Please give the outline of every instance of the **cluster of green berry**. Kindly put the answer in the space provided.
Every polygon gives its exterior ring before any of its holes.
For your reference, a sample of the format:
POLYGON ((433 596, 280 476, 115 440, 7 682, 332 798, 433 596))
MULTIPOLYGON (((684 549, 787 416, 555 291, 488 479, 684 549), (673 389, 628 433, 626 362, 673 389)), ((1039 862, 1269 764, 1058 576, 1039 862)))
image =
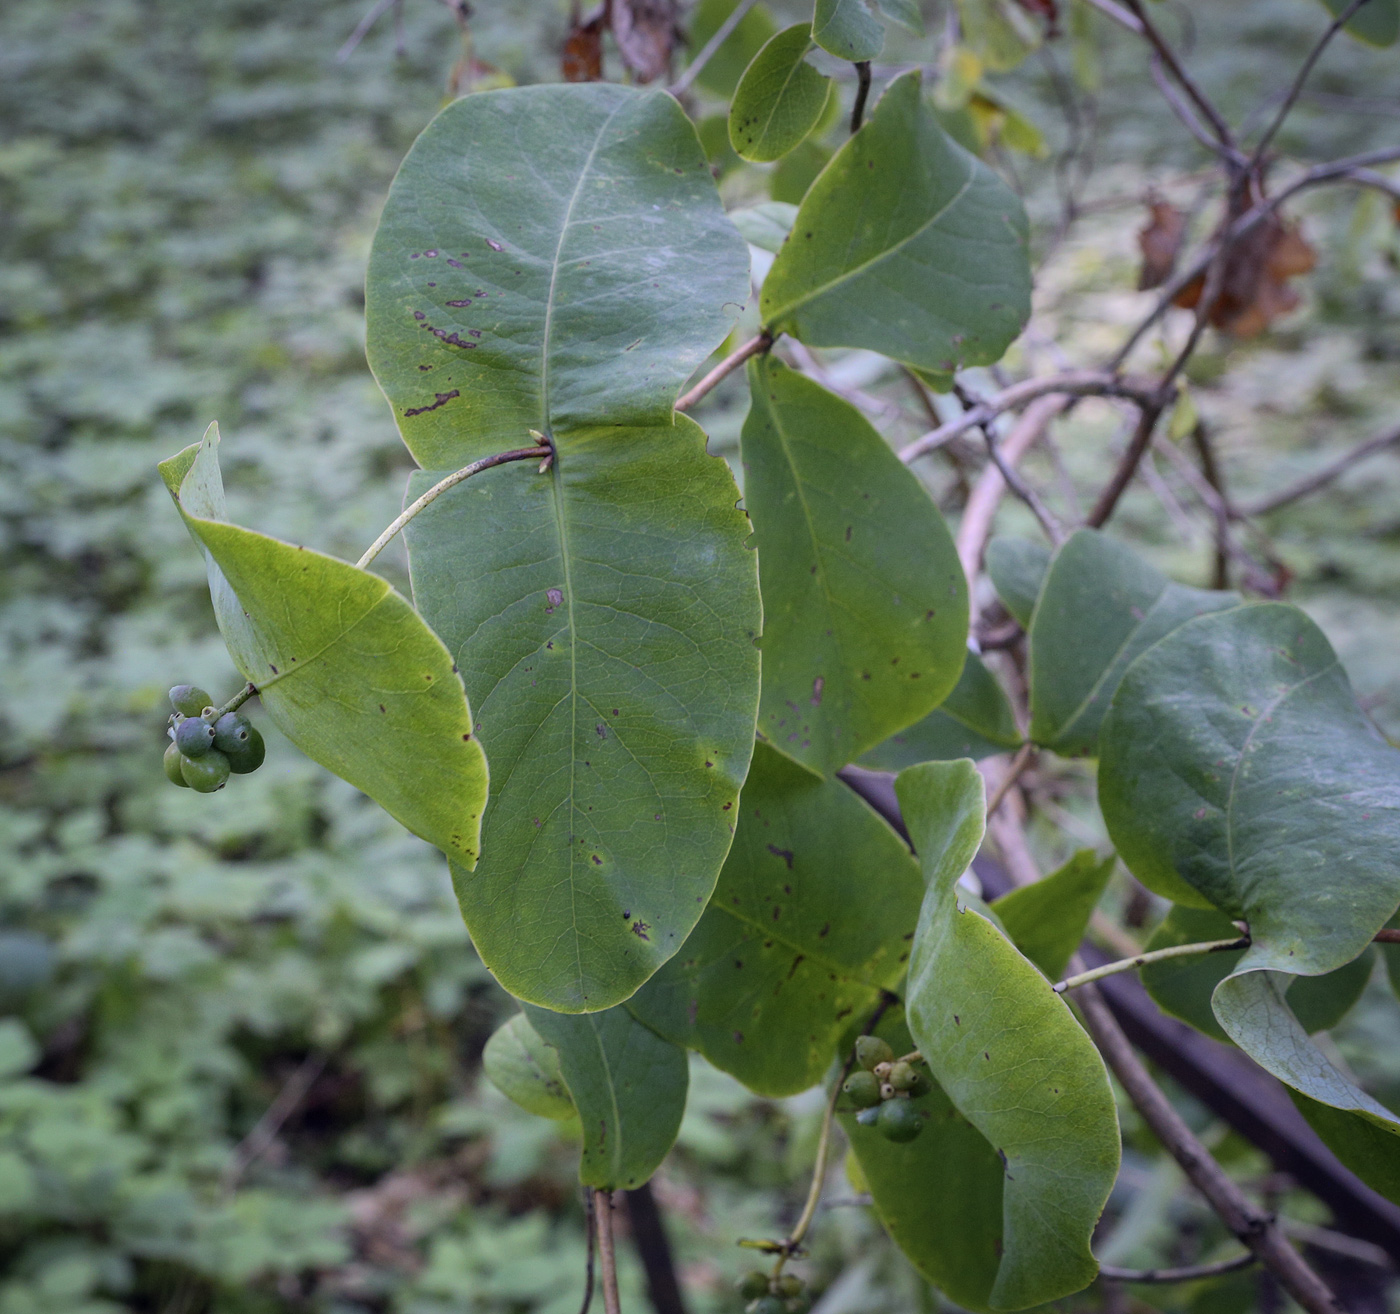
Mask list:
POLYGON ((918 1056, 897 1059, 890 1045, 878 1037, 865 1035, 856 1040, 855 1057, 858 1068, 843 1084, 843 1091, 857 1109, 856 1120, 862 1125, 875 1127, 888 1139, 895 1142, 908 1142, 916 1138, 923 1128, 924 1116, 912 1105, 911 1100, 930 1091, 932 1087, 928 1077, 913 1065, 918 1056))
POLYGON ((812 1305, 812 1298, 803 1280, 791 1274, 771 1275, 754 1269, 739 1280, 738 1289, 747 1302, 745 1314, 807 1314, 812 1305))
POLYGON ((163 763, 166 775, 173 784, 210 794, 222 788, 231 774, 246 774, 256 770, 265 759, 265 743, 257 729, 244 717, 235 711, 223 712, 212 704, 212 697, 203 689, 187 684, 173 687, 169 695, 174 712, 170 718, 168 735, 172 741, 165 751, 163 763))

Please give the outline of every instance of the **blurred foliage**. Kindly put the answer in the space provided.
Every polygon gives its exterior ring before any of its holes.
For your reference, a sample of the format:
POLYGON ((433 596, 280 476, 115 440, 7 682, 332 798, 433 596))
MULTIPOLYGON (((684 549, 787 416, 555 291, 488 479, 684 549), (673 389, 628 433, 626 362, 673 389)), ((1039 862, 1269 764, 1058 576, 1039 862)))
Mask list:
MULTIPOLYGON (((167 788, 160 767, 166 686, 189 679, 227 697, 237 682, 214 628, 202 569, 153 467, 220 419, 233 517, 352 559, 398 509, 408 461, 363 359, 362 282, 369 237, 397 160, 442 101, 443 89, 555 78, 567 7, 542 0, 483 3, 465 44, 445 7, 408 0, 399 39, 387 16, 343 65, 333 55, 364 12, 359 0, 9 0, 0 10, 0 1058, 0 1314, 336 1312, 567 1314, 581 1298, 585 1241, 567 1130, 519 1112, 478 1078, 480 1046, 511 1005, 472 955, 439 857, 271 734, 268 767, 233 790, 206 798, 167 788)), ((1036 319, 1006 364, 1010 371, 1100 360, 1146 303, 1135 288, 1136 240, 1148 180, 1191 210, 1204 156, 1143 86, 1140 50, 1077 4, 1064 36, 1011 72, 980 72, 985 113, 962 127, 1027 195, 1041 266, 1036 319)), ((1394 215, 1373 196, 1318 192, 1296 208, 1322 258, 1299 311, 1253 343, 1214 340, 1192 369, 1192 402, 1214 433, 1239 497, 1278 487, 1394 419, 1400 399, 1400 288, 1394 215)), ((772 1234, 801 1198, 819 1109, 811 1094, 778 1104, 758 1100, 696 1059, 682 1139, 657 1181, 695 1311, 733 1309, 738 1237, 772 1234)), ((1400 461, 1386 453, 1265 523, 1297 597, 1330 632, 1378 724, 1400 734, 1400 461)), ((1311 0, 1253 0, 1245 6, 1174 5, 1173 35, 1194 26, 1193 65, 1230 113, 1253 121, 1320 28, 1311 0)), ((1393 140, 1400 97, 1394 54, 1337 42, 1278 144, 1299 159, 1319 159, 1393 140)), ((1128 1166, 1113 1199, 1106 1260, 1137 1264, 1208 1253, 1223 1238, 1127 1112, 1128 1166)), ((810 1262, 825 1314, 936 1307, 862 1208, 824 1210, 810 1262)), ((1210 532, 1167 465, 1126 499, 1119 526, 1185 582, 1208 583, 1210 532)), ((1088 401, 1026 467, 1062 513, 1086 504, 1121 433, 1107 404, 1088 401)), ((1400 1098, 1394 1003, 1377 981, 1334 1043, 1384 1098, 1400 1098)), ((927 427, 904 381, 868 355, 831 353, 821 368, 863 397, 892 442, 927 427)), ((1102 835, 1083 766, 1068 764, 1054 784, 1060 826, 1037 825, 1031 842, 1046 869, 1102 835)), ((796 198, 844 130, 836 117, 801 158, 770 169, 723 162, 728 202, 796 198)), ((1246 1309, 1253 1278, 1138 1295, 1163 1309, 1246 1309)), ((929 2, 927 39, 894 30, 882 59, 939 63, 942 14, 929 2)), ((721 450, 736 446, 742 384, 720 389, 700 414, 721 450)), ((1184 1102, 1241 1178, 1260 1178, 1267 1165, 1184 1102)), ((925 461, 930 488, 956 514, 957 473, 925 461)), ((638 1267, 624 1250, 624 1303, 644 1301, 638 1267)), ((1315 1203, 1289 1195, 1298 1217, 1326 1221, 1315 1203)), ((1006 506, 1003 527, 1031 530, 1018 505, 1006 506)), ((803 17, 800 4, 771 5, 779 24, 803 17)), ((724 108, 701 88, 697 118, 724 108)), ((854 1194, 837 1176, 829 1190, 837 1206, 854 1194)))

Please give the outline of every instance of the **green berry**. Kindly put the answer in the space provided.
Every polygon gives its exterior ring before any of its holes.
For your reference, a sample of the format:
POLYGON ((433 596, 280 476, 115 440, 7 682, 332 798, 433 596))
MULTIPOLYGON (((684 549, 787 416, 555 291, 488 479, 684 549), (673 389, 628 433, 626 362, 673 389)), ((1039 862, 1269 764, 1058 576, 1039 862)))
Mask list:
POLYGON ((855 1053, 858 1066, 868 1071, 873 1070, 880 1062, 892 1062, 895 1057, 892 1049, 887 1042, 875 1036, 863 1035, 858 1038, 855 1045, 855 1053))
POLYGON ((189 786, 182 773, 181 764, 184 759, 176 744, 172 742, 166 748, 163 759, 163 765, 165 773, 170 781, 177 786, 184 788, 189 786))
POLYGON ((187 684, 173 686, 169 692, 170 702, 176 711, 187 717, 198 717, 206 706, 210 705, 213 700, 207 692, 199 687, 187 684))
POLYGON ((746 1314, 787 1314, 786 1307, 784 1301, 775 1295, 766 1295, 750 1302, 746 1307, 746 1314))
POLYGON ((894 1088, 898 1092, 909 1091, 913 1086, 917 1078, 917 1074, 912 1064, 902 1061, 898 1061, 892 1065, 887 1079, 894 1088))
POLYGON ((769 1278, 766 1273, 758 1270, 751 1270, 740 1279, 737 1286, 740 1295, 747 1301, 755 1300, 769 1294, 770 1290, 769 1278))
POLYGON ((857 1109, 870 1108, 880 1102, 879 1083, 871 1072, 859 1071, 852 1074, 843 1084, 843 1090, 857 1109))
POLYGON ((802 1279, 793 1274, 782 1274, 777 1281, 777 1294, 788 1298, 800 1295, 805 1289, 805 1284, 802 1279))
POLYGON ((231 771, 236 774, 249 774, 262 765, 266 754, 265 742, 257 729, 249 725, 249 734, 247 742, 241 750, 235 752, 224 750, 229 759, 231 771))
POLYGON ((223 787, 230 775, 230 765, 228 757, 217 750, 211 749, 197 758, 183 757, 180 766, 185 782, 199 793, 214 793, 223 787))
POLYGON ((926 1073, 916 1070, 913 1083, 906 1092, 911 1098, 917 1098, 929 1094, 933 1088, 933 1083, 926 1073))
POLYGON ((221 751, 231 754, 244 751, 250 742, 252 726, 247 719, 235 712, 227 712, 213 723, 214 735, 214 746, 221 751))
POLYGON ((805 1290, 796 1295, 788 1298, 784 1302, 787 1314, 808 1314, 812 1306, 812 1297, 805 1290))
POLYGON ((855 1116, 857 1124, 868 1127, 876 1126, 881 1106, 877 1104, 871 1107, 860 1110, 855 1116))
POLYGON ((180 722, 176 729, 174 742, 185 757, 193 759, 209 753, 213 747, 214 739, 214 728, 198 717, 190 717, 180 722))
POLYGON ((879 1107, 877 1129, 889 1140, 900 1143, 912 1141, 921 1133, 924 1119, 908 1100, 895 1098, 885 1102, 879 1107))

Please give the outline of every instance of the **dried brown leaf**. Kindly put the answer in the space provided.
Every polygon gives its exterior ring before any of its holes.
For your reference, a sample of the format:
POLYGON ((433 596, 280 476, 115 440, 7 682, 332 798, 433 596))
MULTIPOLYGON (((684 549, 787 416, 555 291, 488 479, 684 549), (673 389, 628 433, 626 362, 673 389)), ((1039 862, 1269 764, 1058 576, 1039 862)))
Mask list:
POLYGON ((603 18, 599 17, 589 22, 577 22, 566 37, 561 58, 561 73, 567 82, 599 81, 603 79, 602 56, 603 18))
POLYGON ((1154 198, 1149 200, 1149 222, 1137 235, 1142 257, 1138 286, 1139 291, 1160 286, 1168 280, 1174 270, 1185 232, 1186 215, 1169 202, 1154 198))
POLYGON ((678 16, 676 0, 611 0, 609 7, 613 34, 624 63, 640 83, 650 82, 669 73, 673 48, 678 34, 678 16))

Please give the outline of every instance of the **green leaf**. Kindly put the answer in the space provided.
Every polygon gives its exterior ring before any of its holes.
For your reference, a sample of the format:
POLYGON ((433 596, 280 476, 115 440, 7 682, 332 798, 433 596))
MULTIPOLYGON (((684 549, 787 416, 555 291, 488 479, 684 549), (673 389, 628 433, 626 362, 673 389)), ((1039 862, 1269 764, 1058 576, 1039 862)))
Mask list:
POLYGON ((924 487, 854 407, 770 357, 749 362, 752 403, 742 434, 746 506, 753 521, 764 607, 763 674, 758 731, 772 745, 817 773, 828 775, 889 735, 923 718, 953 690, 964 663, 968 620, 966 582, 950 533, 924 487))
POLYGON ((1052 981, 1058 981, 1085 934, 1091 914, 1101 898, 1116 865, 1116 854, 1101 860, 1091 848, 1077 852, 1067 863, 1035 884, 1014 889, 991 904, 1013 944, 1052 981))
POLYGON ((743 76, 732 100, 729 117, 730 142, 738 154, 749 161, 766 162, 781 158, 807 137, 821 119, 830 88, 830 80, 818 72, 805 58, 812 45, 807 24, 794 25, 777 34, 760 51, 743 76))
MULTIPOLYGON (((1234 950, 1166 960, 1144 966, 1140 971, 1141 981, 1161 1009, 1219 1040, 1229 1040, 1211 1009, 1211 996, 1222 978, 1234 971, 1245 951, 1234 950)), ((1290 1008, 1308 1033, 1332 1028, 1352 1008, 1364 990, 1374 966, 1374 954, 1368 949, 1360 957, 1324 976, 1295 978, 1285 994, 1290 1008)), ((1145 946, 1148 950, 1236 937, 1239 931, 1222 912, 1175 905, 1145 946)))
POLYGON ((257 686, 262 705, 282 733, 310 757, 370 796, 408 829, 441 849, 467 872, 476 864, 488 782, 486 759, 451 655, 409 604, 381 578, 342 561, 228 523, 218 457, 219 431, 211 424, 203 439, 159 465, 160 472, 193 538, 204 549, 215 614, 233 662, 244 678, 257 686))
POLYGON ((1110 834, 1127 865, 1148 887, 1184 903, 1211 906, 1249 925, 1253 943, 1236 970, 1268 969, 1310 976, 1332 971, 1359 956, 1400 903, 1400 872, 1393 858, 1400 841, 1400 753, 1379 739, 1357 707, 1349 683, 1326 638, 1302 611, 1283 604, 1258 604, 1200 617, 1182 626, 1138 659, 1125 675, 1103 727, 1098 796, 1110 834))
POLYGON ((484 824, 484 861, 473 877, 453 871, 459 902, 481 958, 516 997, 565 1012, 603 1009, 623 1000, 680 946, 703 910, 732 836, 729 813, 748 767, 757 702, 760 611, 749 527, 726 463, 706 455, 702 430, 671 410, 678 386, 723 338, 747 296, 747 247, 725 215, 693 129, 671 96, 600 84, 491 92, 459 100, 432 122, 401 167, 374 242, 369 289, 370 355, 412 451, 429 469, 413 478, 411 496, 463 463, 546 432, 557 453, 547 474, 509 465, 457 487, 413 521, 406 531, 416 602, 456 657, 498 772, 484 824))
POLYGON ((897 771, 920 762, 968 757, 975 760, 1017 748, 1022 741, 1009 698, 977 653, 968 652, 957 684, 941 705, 921 721, 896 734, 862 755, 858 764, 871 769, 897 771))
POLYGON ((523 1013, 517 1013, 495 1031, 487 1042, 482 1055, 482 1064, 485 1074, 502 1093, 530 1113, 556 1120, 570 1119, 576 1112, 572 1099, 562 1077, 558 1052, 543 1041, 523 1013))
MULTIPOLYGON (((1386 968, 1387 976, 1392 988, 1393 993, 1400 998, 1400 944, 1381 944, 1379 948, 1386 968)), ((1387 923, 1387 927, 1391 929, 1400 929, 1400 913, 1387 923)))
MULTIPOLYGON (((496 773, 483 831, 483 858, 474 875, 453 872, 459 902, 481 959, 516 997, 570 1011, 592 1011, 624 1000, 681 946, 705 907, 732 838, 733 809, 752 754, 758 681, 756 564, 728 465, 706 454, 703 432, 682 416, 673 428, 572 430, 549 476, 505 467, 460 485, 411 522, 408 533, 415 597, 457 659, 496 773)), ((415 476, 413 495, 438 476, 415 476)))
POLYGON ((40 1048, 23 1022, 16 1018, 0 1018, 0 1080, 10 1079, 28 1072, 38 1061, 41 1055, 40 1048))
POLYGON ((1268 970, 1247 970, 1225 978, 1216 989, 1211 1003, 1216 1016, 1227 1035, 1259 1064, 1289 1086, 1316 1101, 1343 1112, 1353 1114, 1390 1135, 1400 1136, 1400 1118, 1350 1081, 1312 1041, 1285 1002, 1287 974, 1268 970))
POLYGON ((1357 1114, 1343 1111, 1310 1099, 1296 1091, 1289 1091, 1294 1103, 1307 1121, 1343 1164, 1369 1186, 1393 1202, 1400 1205, 1400 1139, 1392 1132, 1357 1114))
POLYGON ((882 52, 885 37, 883 24, 873 15, 867 0, 817 0, 810 32, 811 39, 829 53, 840 59, 856 62, 873 60, 882 52))
POLYGON ((1052 551, 1043 544, 1028 539, 999 536, 988 542, 984 557, 987 573, 1003 606, 1023 628, 1029 629, 1034 609, 1051 562, 1052 551))
POLYGON ((999 1309, 1021 1309, 1081 1290, 1098 1271, 1088 1244, 1119 1168, 1119 1134, 1114 1101, 1099 1053, 1052 987, 989 920, 957 904, 957 883, 981 842, 985 821, 984 785, 972 762, 928 763, 902 772, 895 789, 929 884, 911 957, 907 1004, 910 1029, 935 1079, 953 1103, 997 1150, 1004 1165, 1004 1253, 988 1303, 999 1309))
POLYGON ((688 1062, 684 1051, 647 1028, 622 1006, 598 1013, 568 1016, 527 1005, 524 1012, 537 1033, 558 1052, 562 1075, 579 1114, 583 1133, 580 1181, 599 1189, 634 1189, 648 1179, 673 1145, 684 1112, 688 1085, 688 1062))
POLYGON ((891 82, 865 125, 839 151, 804 197, 793 233, 765 280, 761 301, 762 320, 772 332, 786 331, 811 346, 867 347, 910 366, 944 372, 997 360, 1022 328, 1029 313, 1030 277, 1025 213, 1016 197, 992 170, 947 138, 922 98, 919 72, 910 72, 891 82))
POLYGON ((1006 71, 1017 66, 1042 43, 1042 28, 1035 18, 1014 0, 956 0, 964 40, 991 71, 1006 71))
POLYGON ((775 254, 786 240, 791 230, 797 211, 796 205, 770 201, 730 213, 730 219, 750 244, 775 254))
POLYGON ((1097 750, 1100 724, 1124 672, 1138 655, 1189 619, 1206 612, 1235 606, 1240 598, 1232 593, 1198 590, 1171 582, 1129 549, 1101 532, 1086 529, 1074 533, 1054 554, 1029 628, 1031 740, 1063 755, 1092 754, 1097 750))
POLYGON ((424 468, 449 470, 508 447, 526 444, 530 428, 555 437, 567 462, 567 430, 576 426, 670 424, 671 406, 683 381, 726 336, 749 295, 747 248, 725 215, 693 126, 672 96, 603 83, 505 89, 461 98, 442 111, 419 137, 398 171, 374 239, 367 283, 368 354, 372 370, 393 406, 405 443, 424 468))
MULTIPOLYGON (((723 99, 732 96, 744 72, 758 52, 778 30, 766 7, 760 3, 749 10, 704 66, 697 78, 697 85, 723 99)), ((689 48, 693 56, 704 48, 737 6, 740 0, 701 0, 688 20, 689 48)))
MULTIPOLYGON (((1400 0, 1369 0, 1348 22, 1345 29, 1349 34, 1367 43, 1382 47, 1392 45, 1400 34, 1400 0)), ((1351 0, 1321 0, 1334 17, 1340 16, 1351 6, 1351 0)))
POLYGON ((774 202, 799 206, 812 184, 832 158, 832 151, 809 137, 780 161, 769 176, 769 194, 774 202))
MULTIPOLYGON (((959 1307, 974 1311, 987 1311, 1003 1248, 1003 1165, 992 1145, 953 1105, 936 1083, 932 1091, 912 1102, 928 1119, 918 1139, 906 1144, 891 1143, 876 1128, 862 1127, 848 1111, 838 1117, 869 1189, 877 1217, 912 1264, 959 1307)), ((898 1010, 890 1010, 875 1031, 900 1054, 913 1050, 913 1042, 898 1010)))
POLYGON ((924 890, 919 868, 896 833, 842 782, 820 780, 760 743, 742 795, 736 837, 710 905, 683 949, 627 1003, 639 1018, 675 1042, 695 1049, 758 1093, 777 1097, 816 1085, 830 1063, 835 1046, 852 1019, 869 1013, 904 974, 908 945, 924 890))

